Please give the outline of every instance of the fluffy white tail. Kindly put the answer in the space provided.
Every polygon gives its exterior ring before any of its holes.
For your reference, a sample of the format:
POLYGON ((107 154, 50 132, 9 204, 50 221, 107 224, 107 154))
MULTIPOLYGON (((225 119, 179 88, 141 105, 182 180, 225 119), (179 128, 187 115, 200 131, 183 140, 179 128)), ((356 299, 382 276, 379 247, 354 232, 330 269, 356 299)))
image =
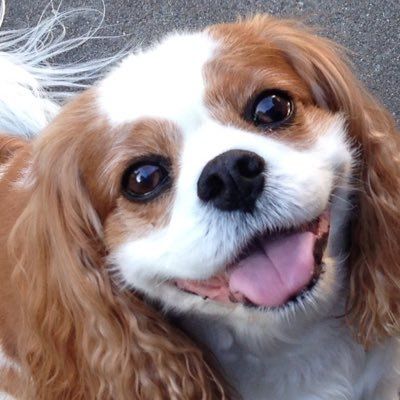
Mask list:
MULTIPOLYGON (((71 63, 62 65, 51 62, 55 57, 63 53, 69 52, 93 38, 102 23, 104 18, 92 29, 82 35, 67 38, 65 26, 71 21, 84 13, 96 13, 105 14, 93 9, 80 9, 61 13, 55 12, 52 17, 38 23, 36 27, 25 29, 0 32, 0 131, 30 137, 36 134, 52 119, 59 109, 59 105, 74 91, 86 87, 87 83, 99 78, 110 64, 114 63, 124 56, 126 49, 110 57, 87 62, 71 63)), ((4 1, 0 0, 0 26, 4 13, 4 1)))

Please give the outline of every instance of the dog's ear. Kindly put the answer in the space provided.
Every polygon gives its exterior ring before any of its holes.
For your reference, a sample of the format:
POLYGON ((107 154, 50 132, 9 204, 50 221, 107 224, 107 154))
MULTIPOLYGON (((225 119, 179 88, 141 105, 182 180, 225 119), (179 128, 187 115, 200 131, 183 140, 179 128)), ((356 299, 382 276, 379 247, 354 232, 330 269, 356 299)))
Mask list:
POLYGON ((283 53, 291 65, 308 85, 318 106, 334 112, 340 112, 347 120, 348 134, 358 151, 359 157, 356 161, 354 184, 358 200, 356 213, 352 226, 352 238, 350 260, 350 293, 348 301, 348 316, 360 341, 366 345, 387 336, 398 335, 400 331, 400 138, 392 117, 367 91, 357 79, 351 69, 342 49, 329 40, 319 37, 299 23, 291 21, 280 21, 266 17, 257 17, 251 22, 283 53))
POLYGON ((124 293, 114 285, 105 265, 106 250, 102 240, 102 224, 90 198, 81 168, 83 157, 82 151, 88 144, 83 141, 86 126, 78 123, 83 115, 89 117, 93 110, 90 104, 85 108, 82 102, 71 105, 51 124, 34 145, 29 187, 25 189, 29 198, 26 207, 18 219, 9 244, 16 263, 13 279, 18 286, 22 304, 23 326, 19 341, 20 357, 29 372, 28 379, 34 386, 27 385, 28 397, 40 400, 63 399, 198 399, 226 398, 218 379, 205 360, 204 355, 188 338, 168 324, 166 320, 131 292, 124 293))

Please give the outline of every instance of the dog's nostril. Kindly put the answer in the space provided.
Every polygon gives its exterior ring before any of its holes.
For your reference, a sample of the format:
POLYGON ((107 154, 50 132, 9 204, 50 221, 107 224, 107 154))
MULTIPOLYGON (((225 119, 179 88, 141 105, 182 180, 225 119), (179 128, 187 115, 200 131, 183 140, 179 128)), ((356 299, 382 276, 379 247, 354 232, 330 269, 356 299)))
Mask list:
POLYGON ((261 174, 264 170, 264 164, 263 160, 259 157, 252 157, 245 155, 237 160, 236 167, 240 175, 246 178, 254 178, 261 174))
POLYGON ((222 179, 216 174, 211 174, 206 180, 204 187, 204 192, 203 190, 202 198, 204 201, 208 201, 216 197, 221 194, 224 189, 224 183, 222 179))

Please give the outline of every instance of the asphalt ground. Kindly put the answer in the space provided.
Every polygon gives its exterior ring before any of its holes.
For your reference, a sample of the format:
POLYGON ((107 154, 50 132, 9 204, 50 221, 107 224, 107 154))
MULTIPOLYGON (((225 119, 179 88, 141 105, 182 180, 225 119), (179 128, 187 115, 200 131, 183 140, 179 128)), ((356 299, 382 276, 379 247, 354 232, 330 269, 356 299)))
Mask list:
MULTIPOLYGON (((270 0, 226 0, 222 1, 202 0, 168 0, 164 1, 150 0, 137 1, 133 0, 63 0, 60 9, 64 11, 79 7, 92 8, 101 11, 105 8, 103 28, 97 33, 109 38, 95 40, 75 51, 74 58, 79 59, 89 59, 108 55, 129 43, 135 46, 145 46, 169 31, 198 29, 213 23, 234 20, 239 16, 245 16, 257 13, 268 13, 278 16, 299 18, 318 29, 319 33, 332 39, 348 48, 357 73, 361 79, 393 114, 399 123, 400 119, 400 0, 353 1, 337 0, 332 1, 310 0, 299 1, 295 0, 282 1, 270 0)), ((49 0, 6 0, 6 12, 3 29, 22 28, 35 25, 43 13, 48 15, 60 5, 60 0, 54 0, 49 7, 49 0)), ((78 17, 68 25, 69 34, 73 34, 86 29, 93 24, 93 19, 99 19, 100 14, 92 13, 86 17, 78 17)))

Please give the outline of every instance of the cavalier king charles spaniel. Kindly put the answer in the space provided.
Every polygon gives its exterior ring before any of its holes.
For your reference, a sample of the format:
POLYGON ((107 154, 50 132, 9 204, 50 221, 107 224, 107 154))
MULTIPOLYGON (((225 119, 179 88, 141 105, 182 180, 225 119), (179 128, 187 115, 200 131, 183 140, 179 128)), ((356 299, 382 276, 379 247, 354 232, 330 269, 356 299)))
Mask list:
MULTIPOLYGON (((350 69, 341 48, 297 23, 263 15, 237 22, 212 26, 199 33, 174 33, 147 50, 128 55, 101 80, 60 109, 33 140, 4 133, 0 138, 0 286, 1 390, 18 399, 108 399, 123 400, 140 399, 351 400, 396 400, 399 388, 400 272, 400 139, 392 116, 367 92, 350 69)), ((25 111, 36 118, 35 109, 25 111)))

